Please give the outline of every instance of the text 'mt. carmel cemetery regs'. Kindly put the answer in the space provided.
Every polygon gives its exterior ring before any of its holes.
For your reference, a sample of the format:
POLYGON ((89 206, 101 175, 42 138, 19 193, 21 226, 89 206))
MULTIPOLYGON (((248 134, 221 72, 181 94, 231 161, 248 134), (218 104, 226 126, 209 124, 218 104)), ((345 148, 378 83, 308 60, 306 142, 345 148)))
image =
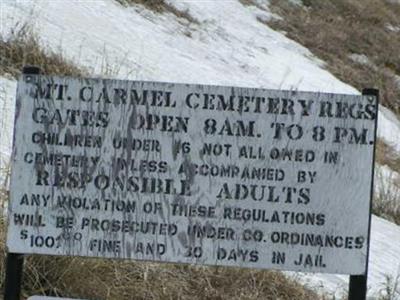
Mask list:
POLYGON ((9 252, 130 259, 170 262, 351 274, 364 274, 366 266, 371 178, 378 100, 373 96, 348 95, 165 83, 70 78, 24 75, 18 85, 8 242, 9 252))

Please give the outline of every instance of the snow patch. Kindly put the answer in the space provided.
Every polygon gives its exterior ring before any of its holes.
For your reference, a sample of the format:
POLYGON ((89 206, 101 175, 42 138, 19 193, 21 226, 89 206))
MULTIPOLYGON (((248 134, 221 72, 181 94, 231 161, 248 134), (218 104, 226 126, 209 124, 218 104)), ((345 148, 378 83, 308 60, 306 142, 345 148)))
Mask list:
POLYGON ((370 65, 371 63, 367 56, 363 54, 359 54, 353 53, 354 54, 350 54, 349 57, 350 59, 357 63, 365 65, 370 65))
POLYGON ((55 50, 62 48, 66 57, 79 64, 89 68, 92 72, 98 75, 109 69, 104 66, 115 66, 111 75, 123 79, 144 80, 258 87, 258 88, 293 89, 308 91, 353 94, 357 92, 354 88, 341 82, 328 72, 320 68, 321 61, 317 60, 308 50, 258 21, 252 10, 245 7, 236 0, 220 1, 170 1, 181 9, 187 9, 201 24, 192 28, 190 37, 184 34, 189 29, 175 19, 173 15, 164 14, 158 15, 146 14, 134 8, 124 8, 115 1, 99 0, 94 3, 80 0, 72 5, 67 1, 40 0, 36 1, 14 1, 6 0, 2 5, 2 32, 8 32, 15 23, 16 17, 22 22, 31 20, 33 11, 35 25, 44 44, 55 50))
POLYGON ((380 105, 380 110, 378 116, 378 128, 377 135, 389 145, 392 147, 400 154, 400 121, 395 114, 388 109, 380 105))
POLYGON ((2 77, 0 77, 0 186, 3 186, 5 184, 6 174, 9 169, 10 155, 12 150, 13 130, 14 119, 15 105, 16 85, 16 81, 12 80, 2 77))
POLYGON ((386 24, 386 28, 390 31, 398 33, 396 32, 400 32, 400 27, 398 26, 394 26, 390 24, 386 24))
MULTIPOLYGON (((258 13, 268 17, 268 11, 245 7, 236 0, 214 1, 169 1, 180 9, 189 11, 192 16, 200 21, 199 25, 185 25, 171 14, 155 14, 139 7, 126 8, 111 0, 83 1, 61 1, 47 0, 29 1, 3 0, 1 4, 1 34, 8 35, 17 22, 33 22, 44 44, 55 50, 62 48, 65 57, 89 69, 94 74, 124 79, 243 86, 260 88, 297 90, 351 94, 360 94, 356 89, 340 81, 322 67, 324 63, 314 57, 310 51, 258 21, 258 13)), ((377 217, 372 217, 372 228, 369 284, 371 294, 379 294, 386 275, 395 275, 399 272, 400 256, 400 227, 377 217)), ((0 81, 0 155, 0 163, 5 164, 11 152, 16 82, 2 77, 0 81)), ((400 153, 400 122, 393 113, 381 106, 378 123, 378 136, 391 145, 400 153)), ((324 274, 296 274, 297 277, 315 287, 323 286, 326 291, 336 294, 347 289, 347 276, 324 274)))

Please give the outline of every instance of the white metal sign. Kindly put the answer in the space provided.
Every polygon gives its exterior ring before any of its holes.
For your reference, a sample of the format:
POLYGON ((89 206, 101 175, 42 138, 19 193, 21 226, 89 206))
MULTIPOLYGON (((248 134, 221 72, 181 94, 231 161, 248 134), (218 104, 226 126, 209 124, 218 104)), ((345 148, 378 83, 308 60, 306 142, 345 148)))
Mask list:
POLYGON ((212 86, 91 79, 79 79, 25 75, 19 82, 18 89, 8 237, 7 242, 10 252, 100 257, 291 270, 297 271, 360 274, 365 273, 366 261, 375 123, 377 116, 377 99, 373 96, 344 95, 212 86))

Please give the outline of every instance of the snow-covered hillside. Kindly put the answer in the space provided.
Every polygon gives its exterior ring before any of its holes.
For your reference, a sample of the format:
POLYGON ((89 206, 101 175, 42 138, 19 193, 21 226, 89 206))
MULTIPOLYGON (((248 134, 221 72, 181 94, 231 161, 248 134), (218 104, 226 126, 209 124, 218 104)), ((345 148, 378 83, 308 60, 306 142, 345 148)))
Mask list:
POLYGON ((7 169, 9 165, 9 157, 11 152, 12 146, 13 125, 14 119, 15 99, 16 85, 15 81, 0 77, 0 142, 0 170, 2 174, 0 174, 0 187, 4 182, 4 173, 7 169))
MULTIPOLYGON (((268 8, 260 9, 253 6, 243 6, 238 0, 212 1, 169 1, 181 10, 187 10, 195 19, 199 20, 199 24, 189 24, 171 14, 158 15, 139 6, 126 8, 112 0, 75 1, 72 6, 70 1, 64 0, 31 1, 3 0, 0 5, 1 11, 1 34, 6 35, 18 24, 32 23, 43 44, 55 50, 62 49, 63 54, 79 65, 85 66, 96 75, 125 79, 226 85, 328 92, 355 94, 360 92, 340 81, 323 68, 324 63, 316 58, 306 49, 258 21, 274 17, 268 12, 268 8)), ((382 219, 373 217, 369 283, 371 295, 377 294, 383 286, 386 275, 395 276, 400 273, 400 228, 382 219)), ((4 165, 10 155, 15 89, 15 81, 2 78, 0 82, 0 167, 4 165)), ((378 135, 400 152, 400 121, 388 109, 380 108, 378 135)), ((347 287, 346 276, 312 274, 300 276, 302 280, 308 282, 314 287, 323 286, 325 291, 332 293, 342 292, 347 287)))

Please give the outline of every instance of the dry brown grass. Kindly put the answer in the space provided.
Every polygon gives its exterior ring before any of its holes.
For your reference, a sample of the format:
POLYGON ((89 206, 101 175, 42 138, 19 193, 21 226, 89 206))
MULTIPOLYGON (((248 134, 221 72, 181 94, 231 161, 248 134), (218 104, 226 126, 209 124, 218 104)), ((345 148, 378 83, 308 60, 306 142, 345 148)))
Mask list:
POLYGON ((376 215, 392 222, 400 226, 400 205, 398 195, 393 193, 389 187, 387 190, 378 191, 378 193, 375 193, 374 198, 372 204, 372 213, 376 215))
POLYGON ((392 147, 383 141, 379 139, 378 139, 376 147, 376 161, 381 165, 386 165, 392 169, 398 172, 400 172, 400 154, 396 152, 396 150, 392 147))
POLYGON ((190 23, 199 24, 199 21, 192 16, 190 14, 188 10, 180 10, 168 3, 164 0, 115 0, 122 5, 127 6, 132 5, 136 5, 138 4, 144 6, 144 7, 157 13, 170 13, 174 15, 180 19, 185 20, 190 23))
MULTIPOLYGON (((374 196, 372 203, 372 212, 376 215, 392 222, 400 226, 400 179, 396 176, 391 176, 387 174, 383 174, 379 168, 375 170, 375 184, 376 186, 374 196)), ((378 142, 377 147, 383 147, 387 150, 387 146, 384 143, 378 142)), ((387 160, 391 161, 390 156, 387 160)))
POLYGON ((385 276, 385 283, 380 293, 381 294, 378 300, 395 300, 400 298, 400 271, 396 276, 390 275, 392 276, 385 276))
POLYGON ((247 6, 254 6, 260 9, 264 9, 261 5, 254 0, 238 0, 242 5, 247 6))
MULTIPOLYGON (((374 197, 373 206, 373 213, 400 225, 400 194, 392 191, 400 190, 400 180, 392 178, 383 178, 380 180, 384 180, 390 183, 388 187, 377 192, 374 197)), ((381 140, 379 138, 376 147, 376 161, 381 165, 387 165, 390 169, 395 171, 400 174, 400 156, 393 147, 392 147, 381 140)))
POLYGON ((382 103, 400 115, 400 86, 395 77, 400 75, 400 35, 396 28, 400 29, 400 5, 380 0, 303 0, 303 6, 296 5, 286 0, 272 0, 270 7, 273 12, 283 17, 282 20, 273 19, 268 23, 272 28, 286 32, 288 37, 298 42, 311 50, 314 54, 328 63, 327 69, 342 80, 354 86, 360 90, 366 87, 374 87, 380 90, 382 103), (354 55, 365 55, 368 59, 367 64, 350 58, 354 55))
POLYGON ((0 75, 11 74, 15 79, 20 75, 23 65, 34 65, 40 67, 43 74, 53 74, 80 77, 87 75, 87 72, 82 68, 69 61, 60 53, 53 52, 42 47, 38 37, 28 25, 23 25, 13 32, 6 38, 0 35, 0 75))
MULTIPOLYGON (((372 209, 373 213, 388 220, 400 225, 400 203, 399 199, 400 195, 400 179, 396 177, 387 178, 378 172, 375 177, 375 184, 381 188, 375 190, 372 209)), ((400 168, 400 155, 389 145, 383 141, 378 139, 376 147, 376 161, 381 165, 386 165, 392 170, 399 172, 400 168)))
MULTIPOLYGON (((117 300, 148 299, 176 299, 205 300, 209 299, 228 300, 249 300, 262 299, 271 300, 276 299, 287 300, 296 299, 300 300, 321 299, 317 295, 294 281, 287 278, 280 272, 217 267, 202 267, 168 264, 157 264, 141 262, 77 258, 41 256, 28 256, 25 260, 23 279, 23 298, 33 295, 47 295, 103 300, 113 299, 117 300)), ((5 231, 5 222, 0 218, 0 236, 1 240, 0 249, 1 261, 0 265, 1 285, 2 290, 4 285, 5 231)))

